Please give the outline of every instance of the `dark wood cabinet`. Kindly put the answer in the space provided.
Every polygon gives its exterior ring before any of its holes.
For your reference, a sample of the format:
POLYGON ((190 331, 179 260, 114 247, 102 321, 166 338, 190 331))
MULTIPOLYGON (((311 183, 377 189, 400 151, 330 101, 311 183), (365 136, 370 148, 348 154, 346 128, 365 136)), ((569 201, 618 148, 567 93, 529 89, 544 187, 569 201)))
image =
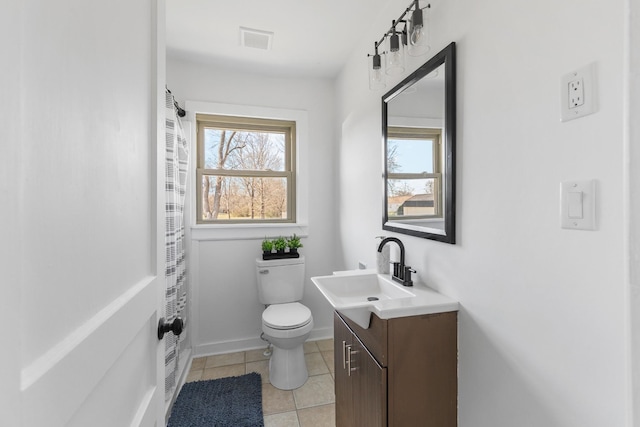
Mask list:
POLYGON ((362 343, 336 313, 334 321, 334 335, 335 349, 334 358, 336 366, 335 375, 336 403, 336 426, 362 427, 387 426, 386 414, 387 402, 387 369, 381 366, 362 343))
POLYGON ((336 415, 336 427, 387 427, 457 427, 457 311, 384 320, 372 315, 370 329, 363 329, 347 318, 336 312, 334 319, 336 415))

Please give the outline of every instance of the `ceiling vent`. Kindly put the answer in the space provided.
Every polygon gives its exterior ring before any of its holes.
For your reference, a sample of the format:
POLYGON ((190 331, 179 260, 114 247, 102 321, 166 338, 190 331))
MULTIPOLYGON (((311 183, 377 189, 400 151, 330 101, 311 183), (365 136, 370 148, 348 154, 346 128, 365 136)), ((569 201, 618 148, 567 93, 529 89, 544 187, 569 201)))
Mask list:
POLYGON ((271 50, 273 37, 273 32, 259 30, 242 27, 240 27, 240 42, 241 46, 265 50, 271 50))

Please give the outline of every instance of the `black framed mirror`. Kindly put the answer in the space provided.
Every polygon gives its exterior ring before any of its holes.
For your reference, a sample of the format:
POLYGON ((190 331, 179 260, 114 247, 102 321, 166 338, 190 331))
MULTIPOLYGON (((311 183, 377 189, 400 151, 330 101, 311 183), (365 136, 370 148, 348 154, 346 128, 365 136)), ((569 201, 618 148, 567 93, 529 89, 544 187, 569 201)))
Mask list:
POLYGON ((395 232, 455 244, 455 206, 456 76, 455 43, 451 43, 382 97, 383 177, 384 196, 383 201, 383 229, 395 232))

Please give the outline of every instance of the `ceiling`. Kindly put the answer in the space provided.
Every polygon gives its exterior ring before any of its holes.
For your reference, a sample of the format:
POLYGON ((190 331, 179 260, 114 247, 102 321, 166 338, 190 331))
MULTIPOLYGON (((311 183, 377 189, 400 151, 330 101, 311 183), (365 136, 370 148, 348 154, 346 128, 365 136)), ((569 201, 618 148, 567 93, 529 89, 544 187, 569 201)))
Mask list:
MULTIPOLYGON (((297 76, 333 77, 337 75, 356 45, 360 44, 365 36, 372 32, 371 23, 377 22, 378 13, 388 0, 166 0, 166 41, 168 57, 220 65, 226 68, 248 71, 258 70, 262 74, 297 76), (274 32, 271 51, 240 46, 240 27, 270 32, 274 32)), ((377 30, 373 27, 373 34, 378 34, 377 30)))

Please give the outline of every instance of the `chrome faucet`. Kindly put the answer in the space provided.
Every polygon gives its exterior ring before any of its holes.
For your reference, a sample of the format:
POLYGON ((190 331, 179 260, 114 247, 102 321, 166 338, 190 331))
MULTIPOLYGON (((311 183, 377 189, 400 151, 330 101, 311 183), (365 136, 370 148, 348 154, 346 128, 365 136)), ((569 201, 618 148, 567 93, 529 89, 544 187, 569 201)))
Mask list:
POLYGON ((392 237, 387 237, 382 240, 378 248, 378 252, 382 252, 383 247, 389 242, 395 242, 399 246, 400 250, 400 261, 392 263, 394 266, 392 275, 392 279, 400 283, 404 286, 413 286, 413 282, 411 278, 411 273, 417 272, 409 266, 405 266, 405 249, 403 244, 398 238, 392 237))

